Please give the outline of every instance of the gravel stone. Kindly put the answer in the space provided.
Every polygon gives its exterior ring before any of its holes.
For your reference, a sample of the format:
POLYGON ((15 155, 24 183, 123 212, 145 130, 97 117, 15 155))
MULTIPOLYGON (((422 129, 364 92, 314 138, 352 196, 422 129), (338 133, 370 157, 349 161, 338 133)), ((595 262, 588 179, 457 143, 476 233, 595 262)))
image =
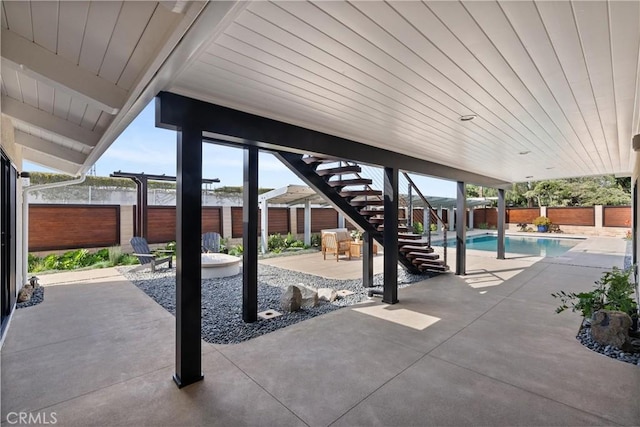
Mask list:
MULTIPOLYGON (((206 279, 202 280, 202 337, 207 343, 228 344, 239 343, 320 315, 367 300, 367 292, 369 288, 364 288, 362 279, 350 280, 329 279, 304 273, 296 272, 271 266, 258 264, 258 312, 269 309, 278 309, 280 305, 280 297, 289 285, 306 282, 316 288, 346 289, 355 293, 332 302, 320 301, 316 307, 303 308, 297 312, 285 313, 281 316, 267 320, 260 319, 253 323, 245 323, 242 319, 242 273, 231 277, 206 279)), ((122 267, 118 269, 127 279, 175 316, 175 269, 161 269, 153 273, 145 270, 136 272, 131 271, 133 267, 122 267)), ((414 275, 398 268, 398 284, 400 288, 433 277, 429 274, 414 275)), ((374 275, 374 285, 381 287, 384 279, 382 274, 374 275)))
POLYGON ((34 290, 31 297, 29 301, 24 302, 20 303, 16 303, 16 309, 19 309, 34 306, 43 302, 44 300, 44 287, 40 286, 34 290))
POLYGON ((640 366, 640 353, 637 352, 633 353, 627 353, 609 345, 603 347, 594 341, 591 335, 591 329, 582 327, 577 336, 578 341, 586 347, 594 351, 614 359, 640 366))

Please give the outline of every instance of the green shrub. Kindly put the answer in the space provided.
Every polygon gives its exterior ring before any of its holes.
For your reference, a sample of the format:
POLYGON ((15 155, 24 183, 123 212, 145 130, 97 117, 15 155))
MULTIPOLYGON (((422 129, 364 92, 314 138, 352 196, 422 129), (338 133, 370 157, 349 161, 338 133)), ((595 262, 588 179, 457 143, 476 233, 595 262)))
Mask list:
POLYGON ((634 267, 633 266, 625 270, 615 267, 610 271, 604 273, 601 279, 595 282, 596 286, 591 292, 569 293, 562 291, 550 294, 555 298, 559 298, 562 304, 556 309, 556 313, 560 313, 569 308, 573 311, 581 311, 584 318, 590 318, 597 311, 603 309, 618 311, 637 315, 636 310, 637 310, 636 303, 632 297, 634 290, 634 285, 630 281, 630 277, 634 267))
POLYGON ((238 256, 242 255, 243 253, 243 245, 239 244, 231 248, 228 252, 229 255, 238 256))
POLYGON ((533 225, 538 226, 547 226, 551 225, 551 221, 548 217, 544 216, 539 216, 533 220, 533 225))
POLYGON ((437 225, 438 224, 432 223, 430 225, 430 229, 432 232, 436 232, 438 228, 437 225))
POLYGON ((419 234, 423 234, 424 230, 424 227, 422 223, 420 222, 414 222, 413 227, 414 233, 419 234))
POLYGON ((114 266, 118 264, 122 256, 122 252, 120 247, 118 246, 113 246, 108 249, 108 259, 111 266, 114 266))
POLYGON ((286 248, 285 238, 283 238, 279 233, 275 234, 269 235, 267 242, 267 247, 269 252, 273 252, 278 253, 282 251, 282 250, 286 248))
POLYGON ((289 232, 287 235, 287 236, 284 243, 286 248, 290 247, 297 242, 297 240, 293 235, 293 234, 289 232))
POLYGON ((51 270, 70 270, 88 267, 101 268, 117 265, 129 265, 138 263, 137 257, 127 254, 122 254, 120 247, 115 246, 107 249, 102 249, 94 253, 90 253, 87 249, 81 249, 72 251, 68 251, 61 255, 51 254, 41 258, 29 253, 28 260, 28 271, 33 273, 51 270))
POLYGON ((312 234, 310 240, 311 246, 314 247, 320 247, 321 245, 321 236, 318 234, 312 234))
POLYGON ((229 250, 228 243, 229 239, 227 238, 222 238, 221 236, 220 241, 220 253, 228 254, 229 250))

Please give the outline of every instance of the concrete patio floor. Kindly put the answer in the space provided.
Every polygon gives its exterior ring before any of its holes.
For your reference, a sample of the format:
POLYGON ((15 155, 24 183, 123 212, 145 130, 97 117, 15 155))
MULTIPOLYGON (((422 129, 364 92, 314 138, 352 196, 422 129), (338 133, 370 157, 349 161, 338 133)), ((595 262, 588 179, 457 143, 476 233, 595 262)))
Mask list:
MULTIPOLYGON (((575 339, 580 319, 576 313, 553 314, 557 303, 549 294, 555 290, 589 290, 605 268, 622 265, 626 243, 618 238, 591 238, 558 259, 522 257, 496 261, 495 254, 471 251, 467 255, 467 276, 445 274, 399 290, 400 303, 389 307, 378 300, 335 311, 235 346, 202 344, 204 381, 178 391, 171 378, 174 371, 174 318, 113 269, 42 277, 47 286, 43 304, 16 311, 2 351, 2 424, 9 425, 7 416, 20 411, 55 416, 58 425, 147 425, 151 426, 190 425, 307 425, 311 426, 346 425, 640 425, 640 367, 616 361, 586 349, 575 339)), ((340 264, 361 268, 359 263, 323 262, 320 254, 317 260, 331 269, 340 264)), ((287 257, 286 262, 301 266, 299 257, 287 257)), ((452 255, 448 264, 456 265, 452 255)))

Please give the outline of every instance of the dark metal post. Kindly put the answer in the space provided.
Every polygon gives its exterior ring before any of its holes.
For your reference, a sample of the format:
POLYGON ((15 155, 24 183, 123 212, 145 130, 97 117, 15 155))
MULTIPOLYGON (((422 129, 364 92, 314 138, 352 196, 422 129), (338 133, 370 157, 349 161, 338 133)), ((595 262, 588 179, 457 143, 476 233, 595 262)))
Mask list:
POLYGON ((384 229, 383 233, 384 249, 384 277, 383 302, 390 304, 394 304, 398 302, 398 286, 397 279, 398 257, 398 171, 397 168, 384 167, 384 229))
POLYGON ((466 188, 465 183, 459 181, 457 184, 457 204, 456 208, 457 210, 455 218, 456 234, 456 275, 466 275, 466 188))
POLYGON ((411 231, 413 226, 414 221, 413 208, 413 199, 412 188, 413 190, 411 183, 409 183, 408 186, 408 221, 407 225, 409 230, 411 231))
POLYGON ((258 147, 247 147, 244 149, 243 194, 243 245, 244 249, 243 254, 243 320, 248 323, 257 321, 258 295, 258 186, 258 147))
POLYGON ((505 192, 503 189, 498 189, 498 211, 497 226, 498 232, 497 239, 498 237, 497 246, 497 259, 505 259, 505 235, 506 215, 505 192))
POLYGON ((134 179, 137 189, 137 204, 136 227, 137 236, 143 237, 148 240, 148 181, 146 176, 138 176, 134 179))
POLYGON ((373 247, 374 241, 373 237, 370 232, 364 232, 362 237, 363 239, 363 251, 362 255, 363 259, 363 286, 368 288, 373 286, 373 247))
POLYGON ((176 372, 173 379, 180 388, 204 379, 201 370, 201 225, 202 208, 201 199, 202 165, 202 130, 186 124, 177 134, 177 161, 176 246, 177 261, 176 266, 176 372))

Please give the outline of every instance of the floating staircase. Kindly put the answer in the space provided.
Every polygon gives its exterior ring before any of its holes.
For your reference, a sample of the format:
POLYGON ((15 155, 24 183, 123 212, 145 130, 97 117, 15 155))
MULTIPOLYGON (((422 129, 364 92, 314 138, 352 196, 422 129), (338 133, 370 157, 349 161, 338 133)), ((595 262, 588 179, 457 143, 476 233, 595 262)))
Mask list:
MULTIPOLYGON (((332 158, 311 156, 282 152, 277 152, 276 157, 291 169, 295 174, 318 192, 322 194, 354 224, 359 228, 368 233, 387 250, 383 240, 384 222, 384 211, 382 207, 384 203, 382 191, 372 188, 373 180, 360 176, 362 168, 353 162, 332 158)), ((450 269, 430 245, 430 239, 426 239, 421 235, 409 231, 405 219, 400 217, 398 227, 398 260, 405 269, 414 274, 430 272, 445 272, 450 269)))

